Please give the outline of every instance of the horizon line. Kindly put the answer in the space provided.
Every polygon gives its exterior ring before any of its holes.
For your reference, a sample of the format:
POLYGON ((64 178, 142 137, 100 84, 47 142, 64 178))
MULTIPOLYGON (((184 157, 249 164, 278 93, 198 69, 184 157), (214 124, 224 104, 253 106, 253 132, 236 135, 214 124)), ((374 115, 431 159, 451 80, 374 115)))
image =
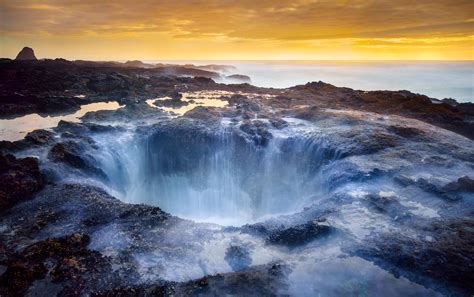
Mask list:
MULTIPOLYGON (((58 57, 50 58, 52 57, 45 57, 43 58, 38 58, 38 60, 47 60, 64 59, 70 61, 80 61, 103 62, 111 62, 134 61, 173 61, 177 62, 198 61, 222 61, 245 62, 474 62, 474 59, 192 59, 188 58, 184 59, 160 59, 152 58, 154 59, 147 58, 125 59, 109 59, 111 60, 76 58, 72 59, 68 58, 58 57)), ((1 57, 0 59, 6 59, 15 60, 15 58, 9 57, 1 57)))

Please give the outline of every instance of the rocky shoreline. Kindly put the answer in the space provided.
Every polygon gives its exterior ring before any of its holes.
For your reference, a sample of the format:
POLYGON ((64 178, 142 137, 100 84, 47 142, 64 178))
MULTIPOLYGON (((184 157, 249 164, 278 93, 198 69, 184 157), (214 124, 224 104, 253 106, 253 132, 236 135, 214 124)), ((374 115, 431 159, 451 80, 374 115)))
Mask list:
MULTIPOLYGON (((0 63, 0 118, 12 118, 32 113, 51 115, 74 112, 86 103, 116 101, 125 106, 115 110, 89 112, 79 123, 61 122, 51 129, 31 131, 22 141, 0 141, 0 296, 150 296, 186 295, 219 296, 238 291, 247 296, 269 296, 294 295, 312 282, 297 281, 300 271, 329 263, 357 263, 369 271, 383 270, 395 289, 393 295, 415 292, 425 296, 471 296, 474 292, 474 226, 474 104, 438 100, 405 91, 359 91, 316 82, 285 89, 260 88, 246 84, 217 84, 219 65, 210 65, 205 69, 165 65, 155 67, 135 61, 120 64, 65 60, 15 61, 4 59, 0 63), (223 159, 236 161, 231 165, 250 197, 259 197, 255 208, 270 209, 275 202, 264 200, 278 197, 294 211, 285 215, 258 216, 256 221, 236 226, 194 222, 164 211, 159 203, 128 203, 118 194, 134 176, 118 180, 116 172, 123 174, 129 147, 133 147, 151 166, 132 160, 140 172, 160 175, 150 185, 173 175, 185 174, 193 188, 213 181, 203 180, 202 172, 213 172, 214 149, 219 148, 223 159), (222 92, 221 99, 228 104, 219 108, 202 104, 181 116, 165 112, 160 107, 176 108, 187 104, 180 98, 184 92, 222 92), (311 197, 311 203, 291 204, 298 196, 311 197), (266 183, 275 189, 269 194, 262 193, 258 186, 266 183), (145 100, 163 97, 172 98, 150 106, 145 100), (112 171, 105 165, 109 157, 121 170, 112 171), (268 158, 270 170, 258 169, 268 158), (279 170, 270 165, 280 163, 287 167, 279 170), (123 135, 132 135, 124 143, 120 142, 123 135)), ((321 292, 330 296, 381 293, 370 276, 355 285, 347 285, 339 272, 329 276, 342 286, 321 292)))

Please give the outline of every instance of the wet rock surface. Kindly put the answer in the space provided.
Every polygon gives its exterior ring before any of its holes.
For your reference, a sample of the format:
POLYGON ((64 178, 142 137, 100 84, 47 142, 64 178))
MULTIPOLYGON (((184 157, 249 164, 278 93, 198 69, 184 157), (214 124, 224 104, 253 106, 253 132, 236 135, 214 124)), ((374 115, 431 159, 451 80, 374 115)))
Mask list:
POLYGON ((293 247, 301 245, 307 243, 316 239, 324 237, 330 234, 334 230, 328 225, 321 222, 308 222, 308 223, 291 227, 281 230, 273 231, 267 238, 267 242, 271 244, 275 244, 293 247))
POLYGON ((428 278, 423 280, 423 276, 436 279, 454 285, 453 289, 444 293, 470 296, 474 291, 472 275, 474 254, 473 243, 473 222, 471 218, 457 220, 441 221, 426 228, 435 235, 427 235, 422 238, 414 238, 403 234, 387 233, 369 239, 372 245, 361 246, 354 252, 358 255, 390 268, 398 275, 404 275, 422 282, 428 285, 433 285, 428 278))
POLYGON ((242 270, 247 267, 251 265, 252 261, 250 254, 248 250, 248 247, 242 245, 234 244, 233 244, 229 246, 229 247, 226 251, 225 260, 227 261, 234 271, 237 271, 242 270))
POLYGON ((33 195, 43 187, 44 183, 44 178, 39 168, 38 160, 30 157, 17 159, 12 155, 6 154, 8 155, 0 155, 0 213, 12 206, 24 200, 32 198, 33 195))
POLYGON ((196 66, 151 65, 137 61, 103 63, 57 59, 40 61, 0 61, 0 117, 9 118, 34 112, 42 114, 67 113, 78 109, 84 103, 117 100, 122 105, 119 109, 88 112, 78 123, 63 121, 51 129, 31 131, 20 141, 1 141, 0 149, 0 296, 151 296, 220 296, 237 293, 247 296, 318 295, 326 296, 415 295, 420 296, 471 296, 474 292, 473 267, 474 163, 472 125, 473 105, 447 101, 434 104, 431 98, 406 91, 359 91, 317 82, 285 89, 264 89, 245 84, 227 85, 213 82, 221 76, 212 71, 235 71, 218 65, 196 66), (180 116, 151 106, 145 100, 166 97, 173 98, 154 101, 155 106, 178 108, 187 103, 180 97, 188 92, 196 103, 208 94, 227 104, 223 107, 200 105, 180 116))
MULTIPOLYGON (((48 275, 50 283, 61 282, 65 284, 61 292, 65 295, 72 294, 79 294, 84 288, 89 283, 99 276, 103 277, 110 273, 110 267, 100 253, 89 250, 86 248, 90 238, 84 233, 76 233, 69 236, 58 238, 52 238, 38 242, 24 249, 22 253, 11 256, 10 260, 6 262, 7 269, 0 279, 1 288, 7 289, 3 292, 6 295, 25 294, 27 289, 36 281, 43 279, 48 275)), ((37 291, 40 294, 45 292, 37 291)))
POLYGON ((178 98, 176 99, 170 99, 158 100, 154 102, 154 105, 158 107, 173 107, 175 108, 189 105, 189 102, 183 101, 178 98))
POLYGON ((54 161, 57 162, 66 164, 70 166, 101 177, 105 179, 105 173, 101 169, 96 167, 93 163, 93 159, 86 151, 91 151, 97 149, 94 144, 84 145, 84 143, 79 143, 71 140, 58 143, 53 146, 50 151, 48 157, 54 161))
POLYGON ((143 100, 155 97, 172 95, 175 91, 174 85, 186 85, 186 89, 199 89, 214 81, 205 77, 220 77, 217 73, 196 69, 177 66, 170 66, 146 68, 125 67, 121 64, 79 61, 73 62, 61 59, 55 60, 27 61, 20 61, 2 60, 0 64, 0 84, 2 88, 0 95, 0 117, 9 118, 34 113, 42 115, 51 115, 63 113, 71 113, 78 110, 81 105, 89 103, 116 100, 122 103, 129 102, 135 102, 138 98, 143 100), (201 78, 178 77, 184 75, 196 76, 201 78))

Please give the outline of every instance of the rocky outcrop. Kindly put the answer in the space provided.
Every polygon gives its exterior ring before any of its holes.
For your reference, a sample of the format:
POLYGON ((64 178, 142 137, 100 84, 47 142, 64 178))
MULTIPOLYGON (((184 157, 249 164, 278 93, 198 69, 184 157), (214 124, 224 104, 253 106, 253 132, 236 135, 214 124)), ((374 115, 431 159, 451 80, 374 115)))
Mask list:
POLYGON ((30 198, 44 186, 44 179, 39 169, 37 158, 28 158, 18 159, 11 155, 0 155, 0 213, 4 211, 8 208, 20 202, 30 198))
POLYGON ((269 128, 266 124, 261 121, 257 120, 252 121, 246 120, 240 125, 240 130, 244 132, 246 137, 252 141, 257 145, 262 146, 266 146, 269 142, 273 135, 269 132, 268 128, 269 128))
POLYGON ((190 103, 186 101, 184 101, 178 98, 179 99, 167 99, 157 100, 152 104, 158 107, 170 107, 177 108, 189 105, 190 103))
MULTIPOLYGON (((245 118, 253 118, 257 113, 261 113, 261 105, 281 111, 281 116, 294 116, 309 120, 320 120, 322 115, 321 110, 326 108, 349 109, 401 116, 417 119, 455 132, 474 140, 474 108, 472 103, 456 104, 452 102, 434 101, 429 97, 405 91, 371 91, 367 92, 338 87, 322 82, 314 82, 285 89, 275 89, 259 88, 246 83, 233 85, 216 84, 212 79, 221 80, 222 74, 206 70, 218 67, 205 68, 192 65, 184 66, 163 64, 150 66, 139 61, 130 61, 125 63, 111 62, 69 61, 62 59, 55 60, 42 60, 35 63, 24 63, 20 61, 0 60, 0 77, 0 117, 4 118, 32 113, 50 114, 60 112, 72 112, 78 109, 81 104, 104 101, 117 100, 121 103, 136 103, 147 99, 168 96, 181 92, 206 89, 272 95, 270 98, 247 100, 241 95, 228 101, 231 106, 236 105, 245 118), (75 98, 79 94, 84 95, 86 99, 75 98)), ((407 138, 413 137, 416 132, 401 128, 393 128, 395 133, 407 138)), ((247 81, 247 77, 236 75, 232 77, 247 81)))
MULTIPOLYGON (((20 253, 12 256, 6 263, 7 268, 4 274, 0 278, 0 293, 7 295, 24 295, 36 280, 40 280, 45 278, 48 273, 51 282, 61 282, 66 284, 66 288, 62 289, 64 294, 77 294, 80 287, 84 286, 86 282, 93 281, 93 277, 105 277, 105 272, 112 272, 110 265, 100 253, 86 249, 90 241, 88 234, 81 233, 75 233, 68 236, 57 238, 52 238, 30 245, 20 253)), ((33 293, 36 288, 32 288, 33 293)))
POLYGON ((395 177, 395 181, 399 183, 404 186, 408 186, 412 185, 418 187, 424 191, 435 194, 440 197, 448 201, 452 202, 462 200, 463 194, 470 194, 474 193, 474 180, 468 176, 464 176, 460 177, 455 180, 443 185, 441 185, 434 183, 428 179, 422 178, 412 179, 405 177, 404 175, 395 177))
POLYGON ((141 61, 137 60, 132 60, 134 61, 126 61, 123 65, 124 67, 141 68, 153 68, 154 66, 155 65, 145 63, 141 61))
POLYGON ((232 74, 234 75, 229 75, 225 78, 231 82, 238 83, 251 83, 251 79, 249 76, 240 74, 232 74))
POLYGON ((321 238, 326 236, 330 234, 334 229, 325 222, 312 221, 305 224, 294 226, 287 228, 279 230, 274 231, 267 237, 266 242, 272 244, 280 245, 284 245, 290 247, 296 247, 310 242, 317 238, 321 238))
POLYGON ((244 245, 235 244, 231 244, 227 250, 226 251, 225 259, 235 272, 236 271, 243 270, 251 265, 252 261, 248 247, 242 246, 244 245))
POLYGON ((186 91, 217 85, 209 78, 218 78, 220 74, 198 69, 192 69, 176 65, 163 67, 148 68, 124 67, 122 63, 106 62, 70 61, 57 59, 55 60, 42 60, 35 63, 24 63, 20 61, 4 60, 0 61, 0 83, 2 87, 0 93, 0 118, 7 118, 25 115, 31 113, 38 113, 42 115, 50 115, 60 113, 71 113, 79 109, 81 105, 96 102, 116 100, 122 104, 129 103, 136 103, 147 99, 168 96, 174 96, 181 87, 186 91))
POLYGON ((433 104, 430 98, 408 92, 364 92, 317 82, 286 89, 264 89, 245 84, 235 85, 216 84, 211 78, 176 77, 190 75, 215 75, 204 69, 163 65, 148 68, 137 61, 124 63, 110 62, 67 61, 61 59, 32 62, 0 60, 0 112, 7 116, 24 113, 74 110, 85 103, 116 99, 124 106, 118 109, 89 112, 77 123, 62 121, 54 129, 32 131, 22 141, 0 142, 1 153, 18 155, 0 155, 0 296, 43 295, 59 296, 176 295, 227 295, 234 292, 243 295, 296 295, 303 286, 310 289, 314 279, 329 280, 333 259, 345 265, 357 258, 356 280, 363 284, 337 291, 349 281, 338 267, 334 282, 328 282, 331 291, 346 295, 369 294, 383 285, 401 295, 420 283, 441 290, 472 294, 472 223, 473 163, 472 142, 464 137, 426 124, 451 125, 451 130, 469 136, 472 107, 449 102, 433 104), (146 103, 149 98, 172 97, 154 104, 177 109, 187 102, 180 97, 186 92, 207 91, 229 91, 216 99, 229 102, 225 107, 198 106, 183 116, 170 115, 146 103), (237 217, 253 224, 237 227, 184 220, 164 212, 159 207, 181 214, 198 214, 206 219, 217 214, 225 219, 237 217), (41 168, 47 179, 46 189, 40 191, 44 183, 37 158, 18 158, 31 155, 40 156, 41 168), (393 277, 391 273, 404 276, 417 284, 393 277), (123 203, 109 193, 128 201, 145 204, 123 203), (382 283, 376 274, 390 275, 382 283), (287 275, 288 267, 295 268, 295 274, 287 275), (173 204, 184 205, 182 213, 173 204), (287 281, 294 291, 287 291, 287 281))
POLYGON ((32 48, 28 47, 24 47, 18 54, 15 59, 16 60, 37 60, 37 59, 32 48))
POLYGON ((441 221, 427 228, 432 231, 436 231, 436 238, 428 235, 423 239, 406 235, 389 232, 374 237, 364 245, 358 247, 355 253, 393 271, 396 275, 400 275, 423 282, 430 282, 408 272, 415 272, 425 276, 437 279, 455 286, 459 291, 452 290, 449 294, 457 295, 461 292, 467 296, 471 296, 474 292, 474 263, 474 221, 469 218, 449 221, 441 221))
POLYGON ((72 167, 80 170, 86 173, 95 175, 101 178, 106 178, 105 173, 99 168, 95 166, 95 161, 93 157, 88 153, 94 150, 93 144, 81 143, 72 140, 68 140, 63 142, 58 143, 52 147, 50 151, 48 156, 51 160, 68 165, 72 167))

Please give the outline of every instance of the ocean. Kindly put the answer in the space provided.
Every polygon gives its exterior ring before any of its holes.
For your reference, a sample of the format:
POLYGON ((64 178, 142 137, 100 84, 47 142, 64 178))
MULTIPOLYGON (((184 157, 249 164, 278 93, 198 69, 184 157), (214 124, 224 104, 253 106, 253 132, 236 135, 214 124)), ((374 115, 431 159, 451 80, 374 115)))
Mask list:
POLYGON ((460 102, 474 102, 474 61, 147 61, 154 62, 181 64, 191 63, 196 65, 217 64, 234 65, 237 69, 235 73, 251 76, 253 86, 283 88, 314 81, 323 81, 337 86, 363 90, 408 90, 415 93, 423 94, 436 99, 452 98, 460 102))

